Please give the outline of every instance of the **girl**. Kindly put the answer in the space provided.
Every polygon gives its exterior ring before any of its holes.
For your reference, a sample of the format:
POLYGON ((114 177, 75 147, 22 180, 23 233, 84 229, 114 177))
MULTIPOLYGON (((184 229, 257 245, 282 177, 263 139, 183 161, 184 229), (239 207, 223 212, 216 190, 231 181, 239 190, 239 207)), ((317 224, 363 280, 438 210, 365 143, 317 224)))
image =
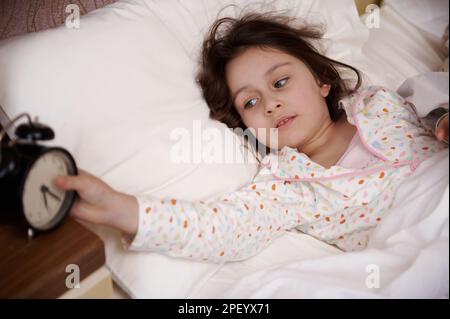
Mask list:
MULTIPOLYGON (((161 199, 123 194, 114 190, 97 178, 85 172, 73 177, 59 177, 56 181, 58 188, 75 190, 81 195, 71 211, 74 217, 90 222, 117 228, 127 235, 130 249, 158 251, 174 256, 217 262, 243 259, 255 255, 286 230, 295 228, 345 250, 355 250, 364 248, 372 231, 392 205, 396 187, 424 160, 445 147, 419 119, 411 106, 395 93, 379 87, 358 90, 361 82, 358 71, 352 67, 321 55, 310 42, 321 38, 321 32, 311 27, 295 27, 289 18, 249 14, 239 19, 225 18, 218 20, 212 27, 203 45, 201 68, 197 78, 210 109, 211 117, 223 122, 232 128, 255 128, 257 140, 270 147, 278 143, 277 149, 266 157, 266 166, 261 168, 252 184, 209 202, 191 202, 174 198, 161 199), (356 84, 352 87, 343 79, 337 69, 352 71, 356 76, 356 84), (278 141, 270 141, 266 133, 259 133, 258 128, 278 129, 278 141)), ((448 135, 448 115, 440 124, 439 136, 448 135)))

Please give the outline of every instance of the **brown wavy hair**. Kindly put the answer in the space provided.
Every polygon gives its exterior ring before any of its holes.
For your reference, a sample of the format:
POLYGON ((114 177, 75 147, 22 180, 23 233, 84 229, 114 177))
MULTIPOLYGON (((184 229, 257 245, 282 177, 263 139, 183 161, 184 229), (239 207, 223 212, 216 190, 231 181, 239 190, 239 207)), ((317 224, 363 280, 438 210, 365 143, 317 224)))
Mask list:
POLYGON ((229 127, 247 129, 234 106, 226 79, 225 69, 228 63, 249 47, 272 48, 294 56, 303 62, 309 69, 319 84, 327 84, 331 86, 330 92, 326 99, 331 119, 336 122, 344 112, 338 105, 339 100, 357 90, 361 84, 361 76, 357 69, 344 63, 333 60, 321 54, 315 47, 313 43, 321 39, 324 33, 322 25, 293 25, 297 20, 289 16, 270 13, 248 13, 239 18, 224 17, 216 20, 209 30, 201 47, 200 66, 196 79, 201 88, 203 96, 210 110, 210 118, 223 122, 229 127), (356 84, 350 86, 349 81, 342 78, 338 69, 350 71, 356 73, 356 84))

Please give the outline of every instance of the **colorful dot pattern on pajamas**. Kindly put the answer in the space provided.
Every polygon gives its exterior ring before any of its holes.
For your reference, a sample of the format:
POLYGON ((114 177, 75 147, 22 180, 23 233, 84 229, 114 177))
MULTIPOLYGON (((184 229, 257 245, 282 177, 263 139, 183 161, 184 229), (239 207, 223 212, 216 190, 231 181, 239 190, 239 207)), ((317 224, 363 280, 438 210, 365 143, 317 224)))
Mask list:
POLYGON ((286 146, 276 154, 271 154, 267 165, 259 171, 252 184, 210 201, 188 201, 175 198, 169 199, 157 199, 146 196, 137 196, 139 207, 139 221, 138 232, 128 248, 132 250, 145 250, 162 252, 168 255, 212 262, 221 262, 245 259, 258 253, 284 232, 295 228, 346 251, 359 250, 366 247, 372 231, 385 217, 385 213, 392 207, 396 190, 403 179, 411 174, 422 161, 446 147, 435 139, 431 129, 424 126, 410 105, 394 92, 378 87, 370 87, 341 100, 350 123, 356 126, 362 142, 377 159, 364 168, 353 169, 336 166, 327 169, 310 160, 307 156, 286 146))

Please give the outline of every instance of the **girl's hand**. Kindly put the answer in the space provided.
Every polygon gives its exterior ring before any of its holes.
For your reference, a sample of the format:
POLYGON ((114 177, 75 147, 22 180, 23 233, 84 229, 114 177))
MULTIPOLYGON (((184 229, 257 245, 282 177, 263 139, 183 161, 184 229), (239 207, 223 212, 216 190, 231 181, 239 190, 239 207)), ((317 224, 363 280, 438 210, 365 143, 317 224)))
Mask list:
POLYGON ((447 113, 443 118, 438 121, 436 128, 436 133, 435 133, 438 140, 442 142, 446 142, 448 145, 449 139, 449 114, 447 113))
POLYGON ((91 223, 105 225, 116 228, 128 234, 134 235, 136 233, 138 220, 138 207, 136 199, 132 196, 122 193, 116 191, 100 179, 80 169, 78 176, 58 176, 55 181, 55 185, 61 189, 66 190, 74 190, 78 193, 79 197, 74 204, 70 213, 74 217, 91 223))

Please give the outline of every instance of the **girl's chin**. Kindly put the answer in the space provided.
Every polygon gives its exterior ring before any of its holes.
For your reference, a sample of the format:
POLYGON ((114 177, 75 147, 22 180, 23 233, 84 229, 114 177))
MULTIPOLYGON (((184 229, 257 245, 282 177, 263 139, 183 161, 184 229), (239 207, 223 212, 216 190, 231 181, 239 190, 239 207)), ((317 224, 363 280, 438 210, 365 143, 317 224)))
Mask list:
MULTIPOLYGON (((284 148, 284 147, 288 147, 293 149, 297 149, 300 144, 291 140, 287 141, 277 141, 279 142, 275 144, 269 143, 270 145, 270 149, 275 150, 280 150, 284 148)), ((261 141, 258 141, 264 145, 268 145, 268 144, 261 141)))
POLYGON ((286 142, 280 142, 279 146, 278 144, 278 149, 282 149, 283 147, 287 147, 295 149, 299 148, 298 147, 299 143, 294 142, 290 141, 286 142))

